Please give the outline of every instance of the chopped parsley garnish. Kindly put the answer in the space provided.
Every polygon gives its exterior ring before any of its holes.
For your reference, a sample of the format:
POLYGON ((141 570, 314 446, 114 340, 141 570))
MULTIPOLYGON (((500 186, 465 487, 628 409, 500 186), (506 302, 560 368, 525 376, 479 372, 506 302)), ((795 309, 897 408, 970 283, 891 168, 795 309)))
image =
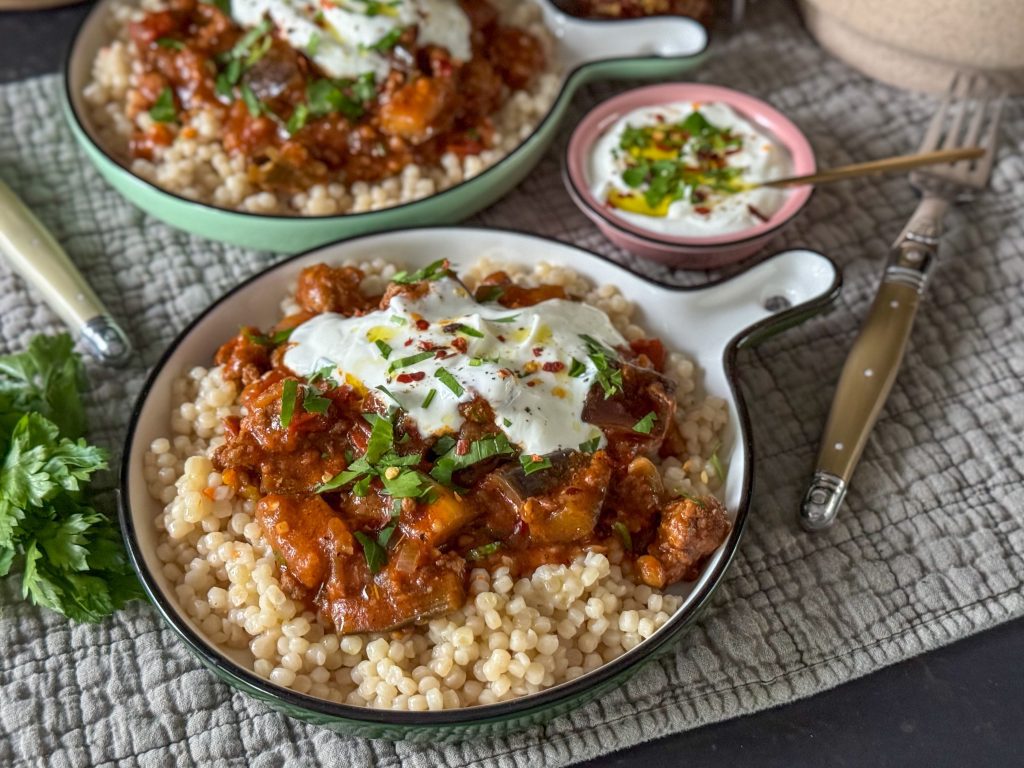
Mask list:
POLYGON ((481 560, 492 554, 500 549, 503 544, 499 541, 494 541, 487 544, 472 548, 467 553, 467 558, 472 561, 476 561, 481 560))
POLYGON ((367 565, 372 574, 376 574, 383 568, 387 561, 387 556, 386 549, 378 543, 375 539, 360 531, 356 531, 353 535, 359 542, 362 547, 367 565))
POLYGON ((370 17, 382 15, 394 16, 396 7, 400 4, 400 0, 364 0, 363 14, 370 17))
POLYGON ((455 330, 459 333, 476 338, 484 338, 484 333, 470 326, 463 324, 458 324, 455 330))
POLYGON ((706 506, 703 500, 696 496, 687 493, 681 490, 678 494, 679 497, 691 502, 701 509, 706 509, 706 506))
POLYGON ((250 56, 252 47, 272 30, 272 23, 267 19, 263 19, 257 26, 247 30, 230 51, 228 55, 233 59, 239 59, 244 60, 250 56))
POLYGON ((613 531, 618 535, 626 549, 632 551, 633 547, 632 539, 630 531, 624 523, 620 521, 616 521, 612 526, 613 531))
POLYGON ((389 319, 391 323, 402 326, 402 325, 406 325, 408 321, 403 317, 399 315, 392 315, 389 319))
POLYGON ((464 394, 464 388, 454 376, 450 372, 440 367, 435 373, 435 377, 457 396, 460 397, 464 394))
POLYGON ((214 6, 224 14, 230 17, 231 13, 231 0, 200 0, 205 3, 214 6))
POLYGON ((306 412, 316 414, 322 414, 327 411, 331 403, 330 399, 322 396, 315 388, 306 386, 303 391, 303 407, 306 412))
POLYGON ((396 27, 388 32, 375 42, 367 47, 370 49, 380 53, 385 53, 391 50, 397 44, 403 33, 404 29, 400 27, 396 27))
POLYGON ((248 340, 261 346, 276 346, 284 343, 289 340, 294 328, 279 330, 268 336, 252 332, 247 329, 243 328, 242 335, 248 340))
POLYGON ((499 285, 489 285, 478 288, 476 294, 477 301, 482 303, 489 302, 496 302, 505 294, 505 288, 499 285))
POLYGON ((633 192, 621 193, 613 190, 608 196, 608 202, 614 207, 641 214, 656 216, 666 216, 670 203, 687 198, 691 203, 703 200, 709 191, 729 193, 740 191, 743 185, 736 183, 744 169, 727 165, 728 154, 742 147, 742 138, 709 122, 700 111, 695 111, 676 124, 660 124, 626 127, 620 137, 619 148, 628 165, 621 173, 622 182, 633 192))
POLYGON ((286 128, 289 134, 293 135, 300 131, 307 123, 309 115, 309 110, 306 104, 300 102, 293 111, 286 124, 286 128))
POLYGON ((242 98, 250 114, 254 118, 258 118, 263 112, 265 107, 248 84, 244 83, 240 86, 242 98))
POLYGON ((421 407, 425 409, 428 408, 431 403, 436 395, 436 389, 431 388, 427 394, 424 398, 422 402, 421 407))
POLYGON ((425 360, 433 358, 435 354, 433 351, 425 351, 393 361, 389 366, 388 371, 389 374, 397 370, 411 366, 421 362, 425 360))
POLYGON ((364 418, 372 427, 364 455, 353 461, 350 458, 348 467, 333 478, 322 484, 316 490, 317 494, 337 490, 353 482, 353 493, 366 495, 374 477, 379 479, 385 492, 395 499, 406 498, 428 498, 432 490, 431 479, 413 468, 423 460, 420 454, 401 455, 395 452, 394 428, 390 419, 375 413, 363 413, 364 418))
POLYGON ((169 37, 161 37, 156 39, 156 44, 160 47, 177 51, 184 50, 186 46, 183 42, 169 37))
POLYGON ((393 446, 394 440, 393 425, 389 419, 374 413, 368 413, 363 416, 372 425, 371 434, 363 457, 369 465, 375 464, 380 460, 381 456, 393 446))
POLYGON ((348 95, 333 81, 326 79, 319 79, 308 83, 306 94, 309 112, 312 116, 321 117, 334 112, 338 112, 349 118, 354 119, 360 117, 364 111, 360 102, 348 95))
POLYGON ((552 461, 547 457, 536 455, 522 454, 519 458, 524 474, 529 475, 542 470, 552 468, 552 461))
POLYGON ((611 364, 617 360, 617 355, 611 350, 588 335, 581 333, 581 338, 586 345, 589 357, 597 371, 597 380, 603 390, 606 399, 622 391, 623 387, 622 371, 611 364))
POLYGON ((650 434, 651 431, 657 419, 655 412, 652 411, 647 414, 635 424, 633 426, 633 431, 642 434, 650 434))
POLYGON ((337 369, 332 363, 331 365, 326 365, 314 372, 308 379, 308 384, 313 384, 325 380, 329 380, 337 369))
POLYGON ((718 455, 718 447, 716 447, 707 461, 711 465, 719 479, 724 481, 725 477, 725 472, 718 455))
POLYGON ((600 443, 601 437, 600 435, 593 437, 579 445, 579 451, 586 453, 593 453, 597 450, 600 443))
POLYGON ((506 428, 512 426, 512 422, 511 420, 507 418, 503 418, 503 423, 506 428))
POLYGON ((381 354, 384 359, 387 360, 392 352, 392 348, 387 343, 379 339, 374 342, 381 354))
POLYGON ((451 486, 453 473, 495 456, 513 454, 514 450, 504 432, 493 435, 474 441, 465 454, 457 454, 457 445, 452 445, 436 462, 430 473, 433 478, 443 485, 451 486))
POLYGON ((586 365, 575 358, 572 358, 568 374, 570 377, 577 378, 581 376, 586 372, 586 365))
POLYGON ((153 105, 149 110, 149 115, 154 121, 164 123, 173 122, 177 120, 177 111, 173 92, 170 87, 165 87, 160 93, 153 105))
POLYGON ((293 379, 288 379, 283 383, 281 399, 280 423, 283 428, 288 428, 292 420, 294 412, 298 387, 298 382, 293 379))
POLYGON ((372 101, 377 96, 377 91, 375 73, 371 72, 367 72, 360 75, 352 86, 352 93, 359 101, 364 102, 372 101))
POLYGON ((469 359, 469 365, 473 367, 478 367, 482 365, 483 359, 478 357, 474 357, 469 359))
POLYGON ((391 282, 401 284, 411 284, 423 281, 434 281, 445 277, 449 277, 453 274, 447 259, 440 259, 418 270, 411 273, 403 270, 397 273, 391 278, 391 282))
POLYGON ((503 317, 490 319, 489 322, 504 323, 510 323, 514 322, 519 318, 519 314, 517 314, 503 317))
POLYGON ((375 389, 382 392, 391 399, 397 404, 399 408, 402 408, 402 404, 398 399, 386 386, 382 385, 378 385, 375 389))
POLYGON ((306 55, 310 58, 312 58, 316 56, 321 40, 321 35, 317 32, 313 32, 308 39, 305 50, 306 55))

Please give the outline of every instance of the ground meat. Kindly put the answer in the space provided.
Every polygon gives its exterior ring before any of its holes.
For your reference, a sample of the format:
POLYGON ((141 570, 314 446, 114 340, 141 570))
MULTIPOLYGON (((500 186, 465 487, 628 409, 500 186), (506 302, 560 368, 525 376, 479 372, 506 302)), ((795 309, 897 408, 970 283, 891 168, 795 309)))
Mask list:
POLYGON ((350 316, 371 309, 377 303, 372 299, 365 297, 360 290, 360 285, 364 277, 362 271, 354 267, 331 267, 325 264, 318 264, 302 270, 299 275, 295 298, 298 304, 305 310, 312 313, 335 312, 350 316))
POLYGON ((653 587, 682 580, 693 580, 698 576, 700 563, 721 545, 731 528, 724 506, 714 497, 706 496, 700 499, 685 498, 674 501, 664 507, 654 543, 648 549, 649 555, 657 559, 663 568, 664 582, 653 587))

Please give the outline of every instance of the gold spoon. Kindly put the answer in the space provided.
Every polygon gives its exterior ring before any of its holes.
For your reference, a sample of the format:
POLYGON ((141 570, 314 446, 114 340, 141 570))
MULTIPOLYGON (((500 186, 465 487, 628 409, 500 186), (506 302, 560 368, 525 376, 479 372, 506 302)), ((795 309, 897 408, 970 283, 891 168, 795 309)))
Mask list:
POLYGON ((762 187, 785 188, 810 184, 820 184, 864 176, 902 171, 929 165, 955 162, 980 158, 986 153, 982 147, 968 147, 966 148, 950 149, 898 156, 847 165, 815 173, 761 182, 743 184, 739 192, 762 187))

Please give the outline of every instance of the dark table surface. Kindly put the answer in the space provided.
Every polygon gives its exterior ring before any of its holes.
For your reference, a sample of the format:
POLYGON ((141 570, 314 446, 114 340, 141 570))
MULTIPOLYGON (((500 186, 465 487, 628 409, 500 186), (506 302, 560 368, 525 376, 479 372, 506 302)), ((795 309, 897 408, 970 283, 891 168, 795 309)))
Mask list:
MULTIPOLYGON (((689 768, 724 765, 734 768, 770 768, 774 766, 959 766, 1007 768, 1024 764, 1024 618, 928 654, 922 655, 803 701, 648 743, 584 764, 580 767, 647 765, 651 768, 682 766, 689 768)), ((58 70, 67 44, 88 6, 80 5, 67 8, 27 13, 0 13, 0 83, 58 70)))

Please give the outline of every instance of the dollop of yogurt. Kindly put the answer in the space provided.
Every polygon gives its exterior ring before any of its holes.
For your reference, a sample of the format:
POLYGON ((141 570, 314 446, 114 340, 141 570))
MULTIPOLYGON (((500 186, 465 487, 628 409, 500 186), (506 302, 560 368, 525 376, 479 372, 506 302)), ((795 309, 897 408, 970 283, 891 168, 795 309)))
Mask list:
POLYGON ((604 312, 587 304, 554 298, 520 310, 477 302, 458 281, 446 278, 431 283, 423 297, 395 294, 386 308, 355 317, 325 312, 301 324, 291 334, 283 363, 297 374, 307 377, 329 368, 331 379, 371 389, 377 388, 414 419, 421 434, 428 435, 456 432, 464 420, 457 407, 478 395, 488 402, 495 414, 495 423, 524 453, 542 455, 596 440, 598 448, 606 443, 600 428, 582 421, 584 402, 599 373, 592 356, 594 341, 610 349, 627 344, 604 312))
POLYGON ((449 0, 232 0, 231 13, 236 22, 246 27, 256 27, 267 17, 276 30, 292 47, 308 56, 331 78, 355 78, 370 72, 382 79, 391 68, 386 54, 396 36, 406 28, 417 25, 419 45, 433 44, 446 48, 455 59, 467 61, 472 57, 470 20, 457 2, 449 0))
POLYGON ((606 206, 609 213, 645 230, 669 235, 703 237, 736 232, 758 225, 778 211, 785 198, 785 191, 767 188, 729 192, 724 187, 728 184, 741 185, 781 178, 788 173, 791 165, 788 153, 771 138, 724 104, 716 103, 678 103, 637 109, 621 118, 594 143, 589 155, 588 184, 594 196, 606 206), (696 111, 715 132, 718 147, 722 145, 721 137, 727 137, 726 144, 718 156, 726 170, 713 169, 714 177, 704 177, 710 184, 683 189, 676 180, 674 188, 682 195, 674 199, 663 198, 660 205, 648 205, 643 198, 655 170, 668 170, 668 163, 691 169, 708 164, 706 152, 702 157, 695 152, 702 146, 698 141, 688 141, 677 147, 678 142, 662 144, 650 140, 653 131, 682 126, 696 111), (638 182, 639 170, 628 174, 629 168, 652 169, 638 186, 626 182, 638 182), (640 147, 636 144, 646 140, 649 146, 640 147))

